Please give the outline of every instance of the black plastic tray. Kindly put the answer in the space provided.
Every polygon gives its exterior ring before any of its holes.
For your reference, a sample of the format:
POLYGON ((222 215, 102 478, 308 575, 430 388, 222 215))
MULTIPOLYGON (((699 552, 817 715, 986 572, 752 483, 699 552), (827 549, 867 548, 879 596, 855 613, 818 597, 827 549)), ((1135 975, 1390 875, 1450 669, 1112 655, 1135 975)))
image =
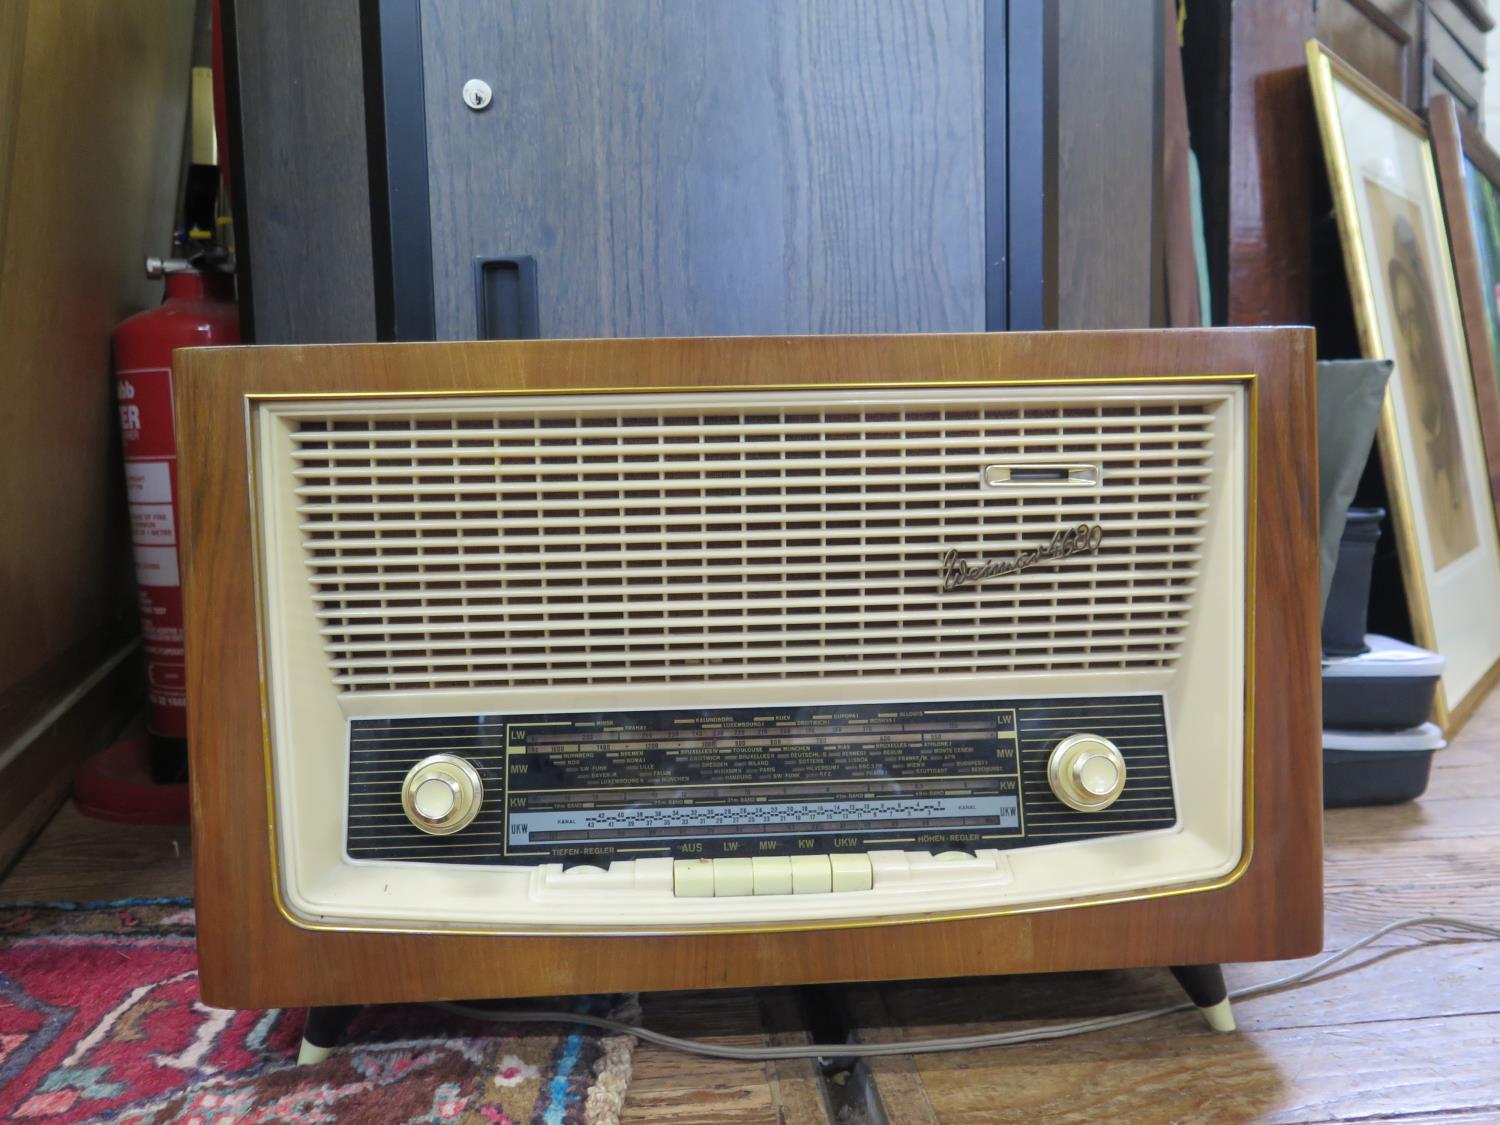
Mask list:
POLYGON ((1417 646, 1374 633, 1363 636, 1363 654, 1325 659, 1322 672, 1324 730, 1392 732, 1415 729, 1428 719, 1445 664, 1441 656, 1417 646))
POLYGON ((1323 702, 1324 722, 1330 727, 1354 730, 1401 730, 1417 725, 1431 714, 1438 678, 1381 677, 1377 678, 1323 678, 1323 702))
POLYGON ((1429 780, 1433 750, 1377 751, 1353 751, 1324 749, 1324 805, 1329 808, 1394 804, 1415 799, 1425 793, 1429 780))

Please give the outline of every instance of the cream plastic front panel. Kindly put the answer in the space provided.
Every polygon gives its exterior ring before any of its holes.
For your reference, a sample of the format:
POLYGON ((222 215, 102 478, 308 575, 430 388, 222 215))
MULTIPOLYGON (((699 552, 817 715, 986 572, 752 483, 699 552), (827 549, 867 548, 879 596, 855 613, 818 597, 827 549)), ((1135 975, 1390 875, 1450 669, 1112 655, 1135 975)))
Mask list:
MULTIPOLYGON (((250 400, 248 409, 257 513, 259 584, 269 708, 267 729, 278 896, 291 919, 305 925, 379 929, 619 933, 818 926, 1005 911, 1132 897, 1223 880, 1247 859, 1245 692, 1247 520, 1249 498, 1248 383, 1207 381, 1118 385, 528 396, 250 400), (1096 413, 1111 420, 1157 409, 1199 419, 1200 491, 1173 518, 1191 519, 1192 562, 1174 641, 1143 661, 1102 633, 1088 660, 1019 646, 1013 656, 985 656, 970 641, 953 672, 913 663, 860 675, 790 663, 780 676, 690 676, 675 668, 641 672, 641 683, 563 665, 531 678, 558 681, 475 686, 508 672, 450 660, 451 634, 438 635, 420 673, 385 670, 387 676, 424 678, 423 686, 397 685, 364 675, 370 661, 341 661, 331 646, 351 644, 316 598, 306 530, 308 488, 296 454, 299 428, 357 428, 386 415, 420 427, 424 418, 492 427, 496 418, 645 414, 798 418, 821 410, 865 417, 966 418, 986 407, 1037 417, 1096 413), (1136 695, 1164 697, 1177 821, 1171 828, 1005 851, 983 849, 953 864, 923 853, 873 852, 873 887, 863 891, 697 898, 674 895, 671 859, 614 861, 607 870, 354 860, 346 852, 349 722, 361 718, 846 703, 1136 695), (1006 660, 1005 671, 984 671, 982 661, 1006 660)), ((1086 461, 1099 466, 1099 489, 1133 456, 1148 467, 1157 418, 1131 442, 1104 438, 1100 457, 1027 455, 1031 462, 1086 461)), ((1114 496, 1122 520, 1140 523, 1150 544, 1156 499, 1114 496)), ((973 492, 994 491, 985 469, 1002 458, 990 453, 973 458, 973 492)), ((1048 611, 1044 600, 1015 627, 1045 633, 1048 611)), ((954 447, 912 423, 924 450, 954 447)), ((1146 627, 1116 607, 1109 629, 1146 627)), ((441 517, 438 505, 397 515, 441 517)), ((1137 482, 1168 471, 1135 468, 1137 482)), ((966 552, 983 558, 987 544, 974 541, 966 552)), ((932 588, 938 584, 938 551, 932 550, 932 588)))

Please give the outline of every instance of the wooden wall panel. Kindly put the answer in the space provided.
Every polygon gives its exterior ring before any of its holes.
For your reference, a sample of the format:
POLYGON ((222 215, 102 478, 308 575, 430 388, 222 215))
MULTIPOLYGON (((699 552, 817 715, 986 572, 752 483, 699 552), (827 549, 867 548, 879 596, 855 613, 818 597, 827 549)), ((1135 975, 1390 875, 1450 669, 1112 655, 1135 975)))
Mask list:
POLYGON ((1059 7, 1057 136, 1058 248, 1058 329, 1140 328, 1161 322, 1161 250, 1158 208, 1161 181, 1162 47, 1162 5, 1156 0, 1071 0, 1059 7))
POLYGON ((1487 68, 1487 45, 1489 33, 1495 28, 1495 20, 1488 8, 1488 0, 1425 0, 1425 7, 1429 18, 1441 24, 1461 49, 1483 69, 1487 68))
POLYGON ((1453 98, 1465 115, 1476 122, 1481 119, 1485 73, 1485 33, 1454 0, 1429 0, 1424 16, 1424 34, 1422 68, 1422 104, 1427 105, 1435 95, 1446 94, 1453 98))
POLYGON ((1468 105, 1482 100, 1482 54, 1475 55, 1492 20, 1479 0, 1317 0, 1188 0, 1184 60, 1192 141, 1203 177, 1206 234, 1215 322, 1233 325, 1315 323, 1320 331, 1320 356, 1354 355, 1346 285, 1337 266, 1339 254, 1306 71, 1304 44, 1315 36, 1397 98, 1419 111, 1431 95, 1458 85, 1468 105))
MULTIPOLYGON (((1500 34, 1486 33, 1483 59, 1487 70, 1497 70, 1497 76, 1487 81, 1480 120, 1485 130, 1487 139, 1493 148, 1500 140, 1500 34)), ((1500 11, 1499 4, 1496 11, 1500 11)))
POLYGON ((14 144, 18 123, 29 3, 0 3, 0 262, 4 261, 4 244, 9 183, 14 162, 14 144))
MULTIPOLYGON (((15 740, 128 644, 137 627, 110 354, 110 332, 120 319, 160 301, 160 285, 143 278, 143 256, 168 251, 187 103, 193 0, 80 0, 65 4, 8 0, 0 8, 0 340, 4 341, 6 409, 0 416, 0 524, 7 532, 0 554, 0 614, 9 643, 0 647, 0 824, 18 823, 61 796, 55 780, 96 744, 102 718, 86 737, 64 740, 47 754, 44 767, 22 785, 13 769, 25 756, 15 740)), ((82 700, 114 697, 114 680, 82 700)), ((19 840, 0 838, 0 866, 19 840)), ((118 675, 139 674, 128 662, 118 665, 118 675)))
POLYGON ((1158 37, 1162 54, 1161 78, 1163 89, 1160 123, 1161 130, 1160 161, 1162 176, 1158 209, 1160 232, 1164 318, 1156 323, 1171 327, 1201 327, 1211 323, 1202 306, 1193 208, 1199 197, 1198 184, 1192 176, 1190 138, 1177 0, 1158 0, 1159 16, 1158 37))
POLYGON ((241 152, 236 153, 245 196, 238 210, 240 244, 250 263, 248 296, 241 294, 246 324, 257 343, 363 342, 375 340, 375 285, 372 253, 359 0, 223 0, 232 6, 241 152))
POLYGON ((1317 37, 1396 99, 1417 109, 1420 104, 1421 66, 1419 56, 1423 0, 1323 0, 1315 5, 1317 37))
POLYGON ((1190 0, 1185 28, 1184 68, 1192 143, 1200 161, 1214 323, 1236 325, 1313 323, 1314 313, 1313 218, 1328 206, 1303 45, 1317 30, 1311 0, 1224 5, 1215 0, 1190 0))

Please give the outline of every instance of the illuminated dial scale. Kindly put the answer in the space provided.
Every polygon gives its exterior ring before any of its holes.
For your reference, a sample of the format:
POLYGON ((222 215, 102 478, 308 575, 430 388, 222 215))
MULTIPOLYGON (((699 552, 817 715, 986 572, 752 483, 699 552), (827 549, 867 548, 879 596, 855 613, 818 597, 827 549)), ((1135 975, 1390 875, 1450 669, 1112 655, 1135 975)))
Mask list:
POLYGON ((1158 695, 1101 698, 703 710, 357 720, 351 726, 349 854, 354 859, 602 869, 622 860, 672 857, 677 895, 804 894, 870 889, 872 867, 909 855, 912 871, 938 874, 992 851, 1173 827, 1175 820, 1164 702, 1158 695))

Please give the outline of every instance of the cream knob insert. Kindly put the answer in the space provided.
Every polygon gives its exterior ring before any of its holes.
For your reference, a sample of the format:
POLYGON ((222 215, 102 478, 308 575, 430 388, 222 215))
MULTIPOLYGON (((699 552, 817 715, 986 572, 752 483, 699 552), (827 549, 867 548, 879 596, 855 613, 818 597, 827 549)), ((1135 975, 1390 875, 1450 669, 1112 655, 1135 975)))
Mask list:
POLYGON ((1053 750, 1048 761, 1048 780, 1053 793, 1070 808, 1085 812, 1099 811, 1108 807, 1120 796, 1126 781, 1126 764, 1118 748, 1109 740, 1097 735, 1082 733, 1063 739, 1053 750))
POLYGON ((483 802, 483 786, 477 771, 467 761, 454 755, 440 754, 423 759, 409 770, 402 785, 402 807, 410 822, 423 832, 434 835, 446 835, 458 832, 472 822, 483 802))

